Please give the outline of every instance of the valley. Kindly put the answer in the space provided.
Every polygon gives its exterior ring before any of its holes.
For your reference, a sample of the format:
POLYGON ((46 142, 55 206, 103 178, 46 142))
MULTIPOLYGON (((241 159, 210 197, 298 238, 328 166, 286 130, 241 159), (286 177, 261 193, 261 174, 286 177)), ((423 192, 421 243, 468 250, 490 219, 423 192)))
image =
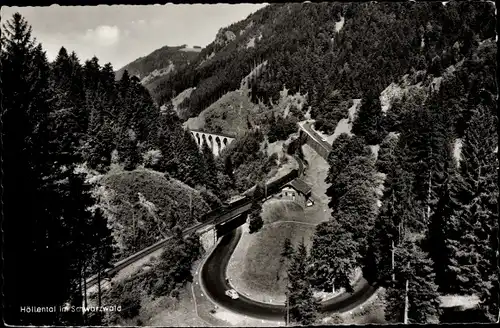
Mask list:
MULTIPOLYGON (((222 28, 203 46, 163 46, 115 71, 112 64, 82 57, 62 46, 53 59, 32 34, 30 23, 17 11, 2 29, 2 139, 3 201, 5 205, 5 285, 6 323, 20 325, 175 326, 303 326, 349 324, 389 324, 492 323, 498 321, 498 132, 495 15, 492 3, 451 1, 444 3, 271 3, 222 28), (115 311, 58 311, 54 313, 26 313, 19 310, 27 305, 120 308, 115 311)), ((121 43, 132 43, 129 30, 118 35, 121 43)), ((118 47, 109 37, 99 48, 118 47)))

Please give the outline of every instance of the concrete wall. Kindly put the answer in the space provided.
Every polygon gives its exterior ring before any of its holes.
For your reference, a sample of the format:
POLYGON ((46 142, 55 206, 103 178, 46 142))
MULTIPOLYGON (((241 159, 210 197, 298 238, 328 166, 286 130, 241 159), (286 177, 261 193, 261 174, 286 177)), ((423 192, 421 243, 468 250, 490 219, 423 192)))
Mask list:
POLYGON ((329 151, 322 146, 313 139, 306 133, 304 131, 300 130, 300 137, 306 136, 306 144, 310 146, 314 150, 322 157, 326 160, 328 160, 329 151))

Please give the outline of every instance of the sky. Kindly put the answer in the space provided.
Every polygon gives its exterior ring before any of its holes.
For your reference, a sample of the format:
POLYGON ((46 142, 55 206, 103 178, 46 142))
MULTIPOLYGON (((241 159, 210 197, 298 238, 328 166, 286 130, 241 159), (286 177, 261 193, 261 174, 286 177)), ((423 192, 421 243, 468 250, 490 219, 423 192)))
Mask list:
POLYGON ((166 45, 173 46, 187 45, 204 47, 213 41, 219 29, 245 18, 250 14, 265 6, 265 4, 168 4, 164 5, 148 5, 138 6, 126 5, 104 6, 65 6, 53 5, 49 7, 8 7, 2 6, 0 14, 2 22, 11 18, 15 12, 19 12, 33 28, 32 34, 45 50, 49 60, 53 61, 62 45, 70 52, 74 50, 82 62, 94 56, 98 58, 101 66, 110 61, 115 71, 136 59, 166 45))

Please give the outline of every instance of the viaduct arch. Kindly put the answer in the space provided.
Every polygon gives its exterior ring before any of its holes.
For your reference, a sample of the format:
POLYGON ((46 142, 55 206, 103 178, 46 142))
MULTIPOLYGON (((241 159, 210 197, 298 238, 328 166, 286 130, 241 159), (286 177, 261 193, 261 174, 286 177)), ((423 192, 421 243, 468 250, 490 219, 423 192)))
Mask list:
POLYGON ((190 130, 190 131, 194 138, 199 148, 202 149, 203 143, 207 143, 212 152, 215 157, 219 156, 223 149, 224 149, 235 139, 233 136, 218 134, 209 133, 202 131, 194 130, 190 130))

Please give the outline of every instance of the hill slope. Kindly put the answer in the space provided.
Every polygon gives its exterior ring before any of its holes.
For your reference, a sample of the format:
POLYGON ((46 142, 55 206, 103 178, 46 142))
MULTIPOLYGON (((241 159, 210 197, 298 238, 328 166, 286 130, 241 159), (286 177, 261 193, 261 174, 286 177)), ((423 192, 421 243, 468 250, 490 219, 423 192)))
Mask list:
POLYGON ((123 258, 169 235, 173 227, 177 225, 183 229, 196 223, 200 216, 210 209, 198 191, 177 180, 168 178, 159 172, 151 170, 139 169, 134 171, 125 171, 111 172, 101 178, 99 191, 102 206, 110 218, 110 223, 114 227, 113 232, 120 250, 117 258, 123 258))
POLYGON ((154 82, 159 78, 167 75, 179 69, 195 60, 202 48, 196 46, 192 48, 188 48, 186 44, 181 46, 166 46, 156 50, 146 56, 141 57, 119 69, 116 73, 116 79, 120 79, 126 69, 130 75, 135 75, 140 79, 142 84, 148 88, 149 87, 154 86, 154 82))
POLYGON ((340 100, 361 98, 369 91, 380 92, 403 75, 419 70, 438 76, 444 68, 463 59, 477 46, 478 42, 495 36, 495 21, 493 5, 485 2, 449 2, 444 5, 440 2, 423 2, 387 3, 315 3, 273 4, 263 8, 241 21, 219 31, 214 41, 201 51, 192 64, 160 78, 155 83, 152 94, 156 101, 161 104, 169 102, 172 97, 191 87, 197 87, 180 106, 185 108, 186 118, 195 116, 226 93, 238 89, 242 80, 253 68, 267 60, 268 64, 261 74, 252 79, 249 84, 254 102, 259 98, 267 103, 269 99, 277 100, 284 85, 292 93, 308 94, 308 104, 312 106, 312 116, 316 118, 329 111, 327 101, 333 90, 340 100))

